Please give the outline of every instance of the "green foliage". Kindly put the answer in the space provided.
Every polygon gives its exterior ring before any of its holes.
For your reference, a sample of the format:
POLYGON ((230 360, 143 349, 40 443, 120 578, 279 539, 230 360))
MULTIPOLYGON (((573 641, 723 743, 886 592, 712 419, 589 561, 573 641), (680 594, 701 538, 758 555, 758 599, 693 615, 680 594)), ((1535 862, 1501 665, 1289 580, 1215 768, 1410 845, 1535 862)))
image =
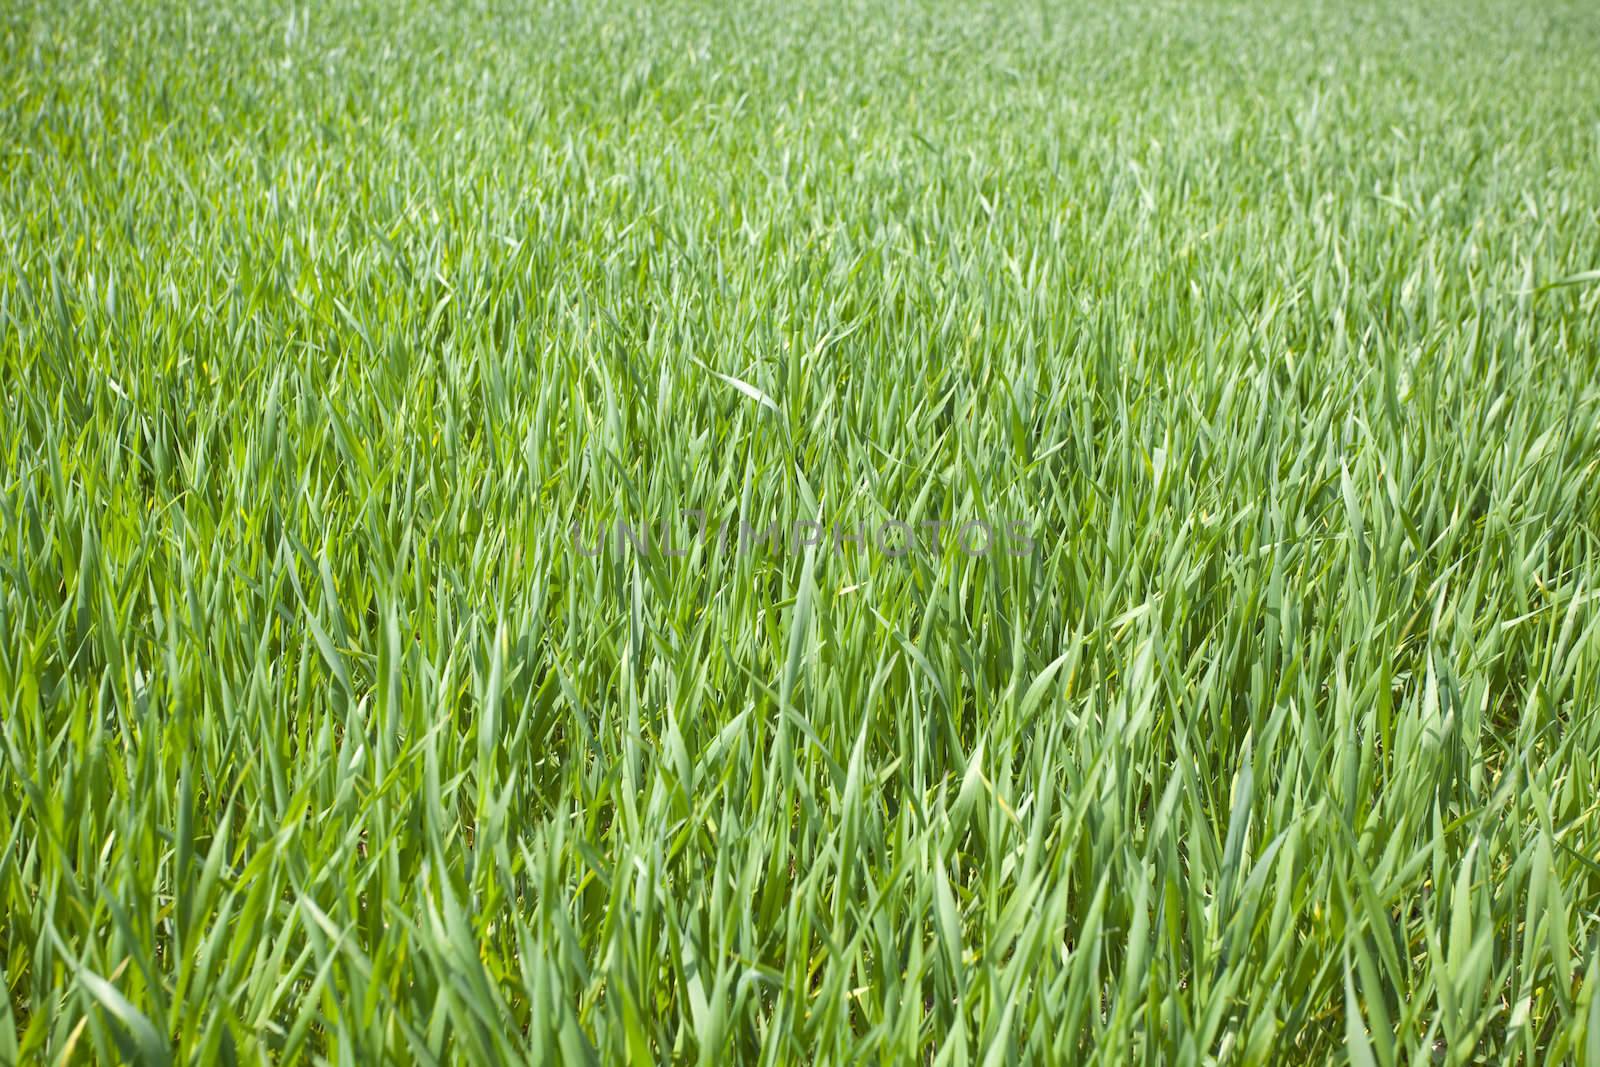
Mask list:
POLYGON ((767 4, 277 4, 13 0, 0 8, 0 959, 0 1062, 1089 1062, 1600 1063, 1600 36, 1600 9, 1580 0, 1099 5, 880 0, 767 4), (858 551, 577 553, 572 525, 679 520, 686 507, 720 524, 1027 521, 1032 555, 858 551))

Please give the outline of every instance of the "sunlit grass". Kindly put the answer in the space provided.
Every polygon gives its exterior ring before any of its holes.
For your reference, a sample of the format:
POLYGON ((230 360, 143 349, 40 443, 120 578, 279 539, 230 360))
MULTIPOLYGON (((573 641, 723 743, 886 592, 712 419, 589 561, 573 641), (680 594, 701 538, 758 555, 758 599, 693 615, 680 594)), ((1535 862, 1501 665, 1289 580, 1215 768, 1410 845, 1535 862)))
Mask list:
POLYGON ((717 3, 203 5, 20 1, 0 7, 0 958, 0 1062, 938 1062, 1600 1062, 1600 9, 1580 1, 1106 5, 860 0, 733 13, 717 3), (572 530, 692 521, 717 529, 1020 521, 1033 551, 738 550, 686 535, 687 552, 577 552, 572 530))

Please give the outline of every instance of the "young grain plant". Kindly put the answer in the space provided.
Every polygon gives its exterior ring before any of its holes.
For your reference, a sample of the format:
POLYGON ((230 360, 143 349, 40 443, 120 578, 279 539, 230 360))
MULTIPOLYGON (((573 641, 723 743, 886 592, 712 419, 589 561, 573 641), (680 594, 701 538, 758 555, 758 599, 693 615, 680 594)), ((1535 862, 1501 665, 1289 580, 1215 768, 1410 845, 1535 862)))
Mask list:
POLYGON ((1600 1063, 1600 66, 1600 11, 1579 0, 1089 4, 859 0, 737 12, 708 1, 280 4, 11 0, 0 13, 0 663, 0 1062, 613 1062, 1600 1063), (577 549, 619 522, 654 533, 592 555, 577 549), (1026 537, 977 552, 979 524, 1026 537))

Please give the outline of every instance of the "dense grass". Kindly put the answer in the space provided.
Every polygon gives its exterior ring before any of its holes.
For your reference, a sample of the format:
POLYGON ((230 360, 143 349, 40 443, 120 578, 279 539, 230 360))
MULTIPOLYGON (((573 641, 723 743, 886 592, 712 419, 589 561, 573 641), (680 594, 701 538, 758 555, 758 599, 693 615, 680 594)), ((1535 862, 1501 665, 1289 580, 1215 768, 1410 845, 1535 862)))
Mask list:
POLYGON ((11 0, 0 6, 0 951, 0 1061, 585 1060, 979 1062, 1600 1062, 1600 10, 1585 1, 1081 5, 870 0, 737 14, 716 3, 258 6, 11 0), (818 550, 579 553, 570 530, 669 519, 682 507, 731 525, 1025 520, 1033 552, 818 550))

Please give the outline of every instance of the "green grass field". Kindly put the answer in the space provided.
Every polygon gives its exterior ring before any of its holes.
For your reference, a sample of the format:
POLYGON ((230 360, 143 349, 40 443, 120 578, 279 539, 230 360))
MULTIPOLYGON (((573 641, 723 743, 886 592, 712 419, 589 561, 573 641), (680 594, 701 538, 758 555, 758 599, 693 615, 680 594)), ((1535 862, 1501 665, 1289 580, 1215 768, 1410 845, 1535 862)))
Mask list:
POLYGON ((249 4, 4 0, 0 30, 0 1063, 462 1062, 1422 1064, 1600 1062, 1600 9, 1588 0, 1238 3, 860 0, 735 13, 714 2, 249 4))

